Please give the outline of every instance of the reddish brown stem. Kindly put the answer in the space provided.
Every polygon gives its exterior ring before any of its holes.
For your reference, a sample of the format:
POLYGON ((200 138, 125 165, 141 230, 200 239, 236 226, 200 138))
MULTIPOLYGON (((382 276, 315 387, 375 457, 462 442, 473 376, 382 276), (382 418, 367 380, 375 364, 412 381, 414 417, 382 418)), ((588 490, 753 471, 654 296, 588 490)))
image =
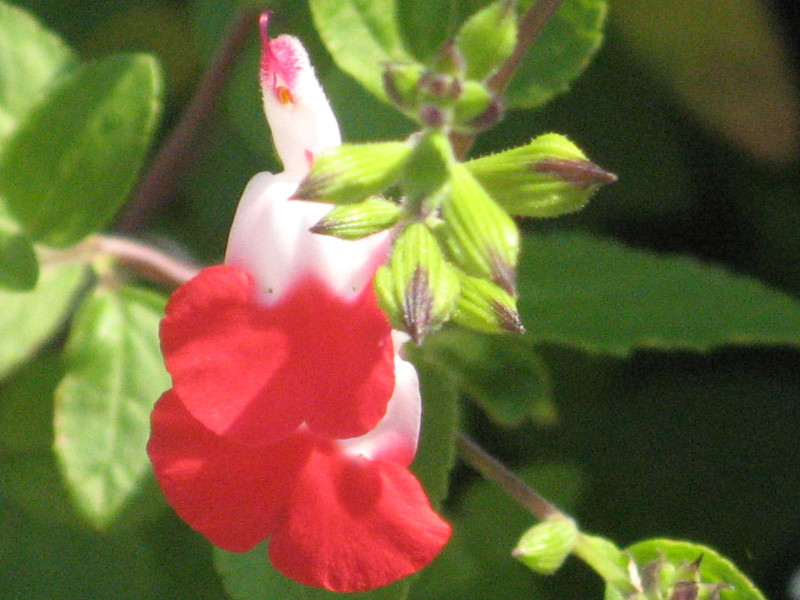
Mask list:
POLYGON ((234 61, 251 35, 258 14, 252 10, 243 10, 237 15, 214 58, 211 66, 201 80, 198 89, 178 122, 153 159, 147 172, 140 182, 133 195, 128 210, 119 223, 119 229, 124 232, 136 231, 145 225, 153 211, 174 196, 181 176, 194 159, 198 143, 202 136, 203 128, 215 108, 221 90, 229 75, 234 61))
POLYGON ((459 452, 464 461, 486 479, 496 484, 509 496, 518 502, 538 519, 543 520, 559 515, 564 516, 561 511, 529 486, 498 460, 487 452, 468 436, 460 432, 457 439, 457 444, 459 452))

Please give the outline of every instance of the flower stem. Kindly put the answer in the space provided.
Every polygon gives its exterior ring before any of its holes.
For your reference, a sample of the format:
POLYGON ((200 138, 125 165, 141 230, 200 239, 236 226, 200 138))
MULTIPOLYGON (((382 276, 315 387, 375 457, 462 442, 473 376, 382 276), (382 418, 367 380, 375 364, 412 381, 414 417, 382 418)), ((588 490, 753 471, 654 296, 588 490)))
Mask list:
POLYGON ((156 248, 135 240, 116 236, 102 235, 97 235, 90 238, 87 242, 93 254, 104 254, 112 257, 151 281, 178 286, 190 279, 199 272, 200 267, 192 263, 178 259, 156 248))
POLYGON ((460 432, 457 439, 457 444, 460 455, 468 464, 485 478, 499 486, 508 495, 517 501, 538 519, 543 520, 557 516, 567 517, 556 507, 518 477, 497 459, 490 454, 464 433, 460 432))
POLYGON ((153 159, 147 172, 135 190, 127 211, 122 218, 118 227, 122 232, 132 232, 144 226, 155 208, 174 197, 179 180, 194 158, 204 126, 217 103, 221 90, 229 75, 235 58, 240 54, 246 42, 250 38, 251 30, 257 14, 252 8, 238 13, 214 58, 210 67, 201 80, 198 88, 179 120, 153 159))
MULTIPOLYGON (((527 51, 535 42, 545 27, 552 18, 564 0, 537 0, 528 9, 520 20, 516 46, 512 54, 507 60, 489 80, 488 85, 489 89, 495 93, 502 94, 508 86, 522 59, 527 51)), ((475 134, 469 135, 454 133, 450 136, 456 156, 460 159, 464 159, 472 147, 475 141, 475 134)))

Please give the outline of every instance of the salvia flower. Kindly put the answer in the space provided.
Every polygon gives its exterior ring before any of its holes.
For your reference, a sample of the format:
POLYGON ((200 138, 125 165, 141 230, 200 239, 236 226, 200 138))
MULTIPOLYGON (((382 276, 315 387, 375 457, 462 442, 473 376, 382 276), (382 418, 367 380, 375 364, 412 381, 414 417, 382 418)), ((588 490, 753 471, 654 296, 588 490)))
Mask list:
POLYGON ((378 306, 371 283, 376 268, 386 261, 391 239, 385 233, 350 242, 309 232, 331 206, 291 198, 318 153, 339 143, 339 128, 299 40, 285 35, 270 41, 266 32, 268 16, 263 14, 261 80, 266 113, 285 171, 279 174, 260 173, 249 182, 237 209, 223 265, 206 268, 172 294, 161 327, 162 351, 174 385, 155 405, 148 451, 161 487, 179 516, 218 546, 233 552, 246 551, 268 538, 271 562, 280 571, 300 583, 340 591, 367 590, 388 584, 426 566, 448 541, 451 527, 432 509, 423 488, 407 468, 415 455, 419 434, 421 403, 416 370, 397 353, 406 336, 392 330, 378 306))

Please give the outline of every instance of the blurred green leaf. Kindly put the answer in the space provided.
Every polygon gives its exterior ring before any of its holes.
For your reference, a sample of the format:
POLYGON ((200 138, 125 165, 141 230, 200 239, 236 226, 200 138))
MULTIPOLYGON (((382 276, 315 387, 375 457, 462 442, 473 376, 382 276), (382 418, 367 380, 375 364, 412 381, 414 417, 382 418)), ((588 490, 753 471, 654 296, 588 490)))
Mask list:
POLYGON ((28 12, 0 1, 0 154, 4 149, 7 139, 16 130, 32 108, 45 97, 46 91, 56 77, 76 62, 76 56, 60 37, 45 28, 28 12))
POLYGON ((83 285, 86 274, 86 266, 79 264, 43 265, 38 282, 33 290, 26 292, 0 291, 0 378, 31 356, 50 338, 66 319, 75 297, 83 285))
POLYGON ((150 468, 145 449, 149 433, 149 417, 154 401, 171 385, 159 351, 158 324, 164 309, 165 299, 150 292, 134 288, 99 288, 82 303, 76 316, 65 351, 66 375, 57 389, 55 413, 56 452, 64 478, 80 510, 96 526, 103 527, 109 524, 141 486, 150 468))
POLYGON ((530 419, 552 421, 555 417, 552 401, 552 385, 548 367, 536 351, 527 336, 507 335, 485 335, 461 329, 451 328, 432 337, 424 347, 426 359, 440 366, 458 389, 463 392, 486 412, 491 419, 500 425, 513 427, 530 419))
POLYGON ((22 233, 14 230, 17 228, 7 228, 3 226, 3 219, 0 217, 0 288, 4 288, 17 291, 30 290, 35 287, 38 278, 39 268, 37 258, 33 247, 29 239, 22 233))
POLYGON ((764 595, 737 566, 714 550, 701 544, 668 539, 649 539, 635 544, 626 549, 640 567, 661 560, 671 563, 678 567, 683 564, 689 565, 700 558, 699 578, 700 582, 709 584, 724 583, 731 587, 721 591, 721 599, 726 600, 765 600, 764 595))
POLYGON ((533 341, 563 343, 594 352, 625 356, 637 348, 680 349, 707 351, 719 346, 737 344, 800 344, 800 301, 768 288, 749 277, 732 274, 717 266, 703 264, 689 257, 659 255, 586 235, 572 234, 527 236, 519 273, 520 298, 519 308, 533 341))
MULTIPOLYGON (((533 108, 543 105, 553 97, 566 91, 571 83, 583 72, 602 43, 607 6, 607 0, 566 0, 561 6, 533 45, 526 53, 509 86, 506 98, 509 106, 515 108, 533 108)), ((523 7, 532 3, 528 1, 523 3, 523 7)))
POLYGON ((381 75, 382 71, 381 63, 389 61, 409 61, 413 59, 403 45, 397 21, 396 0, 309 0, 314 22, 321 37, 338 66, 357 80, 374 95, 385 99, 381 75))
POLYGON ((615 0, 611 19, 625 39, 666 82, 689 109, 733 142, 759 158, 785 163, 797 158, 800 149, 800 96, 791 56, 782 31, 777 27, 773 5, 757 0, 742 0, 710 3, 704 0, 615 0))
POLYGON ((368 592, 350 593, 337 593, 301 585, 285 577, 274 569, 269 562, 266 544, 261 544, 249 552, 243 553, 231 553, 215 548, 214 553, 215 565, 224 582, 226 590, 234 600, 273 600, 280 599, 305 600, 361 599, 366 600, 403 600, 408 594, 408 582, 403 580, 382 588, 368 592))
POLYGON ((144 55, 119 55, 79 67, 62 80, 46 99, 32 110, 22 127, 15 132, 0 159, 0 194, 11 214, 35 240, 54 246, 68 246, 108 224, 128 195, 136 178, 152 135, 160 108, 161 79, 157 64, 152 57, 144 55))

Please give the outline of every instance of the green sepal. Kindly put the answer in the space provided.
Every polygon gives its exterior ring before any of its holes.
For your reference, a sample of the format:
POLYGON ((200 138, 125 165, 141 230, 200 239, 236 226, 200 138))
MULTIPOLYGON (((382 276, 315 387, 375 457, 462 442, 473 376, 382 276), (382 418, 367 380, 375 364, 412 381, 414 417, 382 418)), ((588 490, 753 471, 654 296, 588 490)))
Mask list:
POLYGON ((461 133, 476 133, 495 125, 502 115, 503 109, 500 99, 487 88, 483 83, 471 80, 463 81, 461 93, 454 106, 453 117, 454 128, 461 133))
POLYGON ((360 203, 336 206, 324 217, 313 226, 310 231, 314 233, 333 236, 343 239, 356 240, 389 228, 395 225, 400 219, 404 213, 403 208, 398 204, 378 196, 373 196, 360 203))
POLYGON ((497 0, 470 16, 455 37, 456 46, 466 60, 466 75, 468 79, 482 80, 489 76, 510 57, 517 43, 517 27, 516 2, 512 0, 497 0))
POLYGON ((559 515, 537 524, 524 533, 512 553, 514 557, 537 573, 549 575, 558 570, 572 551, 578 539, 579 531, 577 526, 573 519, 559 515))
POLYGON ((419 97, 419 83, 426 70, 424 66, 415 62, 390 62, 385 64, 383 74, 383 84, 387 97, 402 111, 413 115, 418 107, 419 97))
POLYGON ((510 214, 531 217, 553 217, 576 211, 584 206, 601 185, 615 181, 616 177, 587 159, 584 153, 574 144, 562 135, 551 133, 536 137, 527 145, 471 160, 465 163, 467 168, 494 199, 510 214))
POLYGON ((473 277, 458 270, 460 293, 453 316, 453 321, 468 328, 489 333, 503 333, 507 332, 524 333, 524 327, 517 309, 514 297, 501 287, 485 279, 473 277))
POLYGON ((16 291, 23 291, 32 290, 37 284, 39 273, 39 267, 37 257, 32 244, 28 237, 12 223, 0 217, 0 288, 16 291))
POLYGON ((371 195, 379 193, 394 183, 399 177, 401 170, 411 153, 411 146, 405 142, 384 142, 380 143, 347 144, 326 150, 315 158, 310 173, 296 191, 295 196, 304 200, 329 202, 335 204, 349 204, 359 202, 371 195))
POLYGON ((445 243, 453 259, 466 273, 478 277, 487 278, 500 286, 510 294, 514 294, 519 245, 519 233, 515 223, 486 192, 462 163, 452 164, 451 175, 451 190, 443 202, 441 215, 444 222, 442 229, 445 243))
POLYGON ((452 148, 447 137, 439 131, 429 130, 419 138, 409 159, 405 166, 402 182, 403 190, 409 206, 424 212, 431 212, 437 207, 433 206, 422 206, 422 202, 427 198, 439 197, 437 193, 447 181, 450 165, 454 160, 452 148))
POLYGON ((376 273, 374 283, 379 303, 388 316, 393 327, 407 332, 418 345, 423 338, 437 329, 449 319, 455 307, 459 291, 459 281, 454 269, 445 259, 437 240, 423 223, 415 222, 405 228, 395 243, 389 263, 379 268, 376 273))

